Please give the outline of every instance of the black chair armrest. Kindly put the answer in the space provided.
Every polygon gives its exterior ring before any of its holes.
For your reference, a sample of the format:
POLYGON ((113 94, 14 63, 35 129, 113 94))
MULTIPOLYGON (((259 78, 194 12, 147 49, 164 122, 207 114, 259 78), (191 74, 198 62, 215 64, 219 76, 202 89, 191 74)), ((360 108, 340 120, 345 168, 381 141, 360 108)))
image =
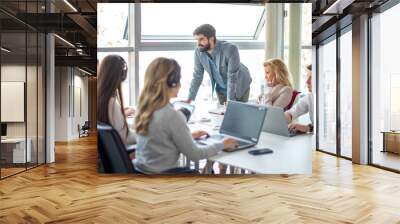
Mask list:
POLYGON ((133 152, 135 152, 136 148, 136 145, 134 144, 132 145, 128 145, 126 146, 127 150, 128 155, 129 154, 133 152))

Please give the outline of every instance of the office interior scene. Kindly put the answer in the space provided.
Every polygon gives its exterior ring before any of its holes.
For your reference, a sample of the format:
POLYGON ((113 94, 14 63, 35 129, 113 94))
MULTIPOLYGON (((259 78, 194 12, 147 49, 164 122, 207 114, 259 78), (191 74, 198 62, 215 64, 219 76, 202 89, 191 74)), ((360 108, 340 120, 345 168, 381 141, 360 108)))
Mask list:
POLYGON ((0 5, 1 29, 0 35, 1 39, 1 116, 0 179, 26 171, 38 166, 55 161, 54 143, 70 141, 86 136, 95 126, 90 127, 89 114, 95 115, 95 110, 90 111, 89 102, 91 96, 94 100, 91 108, 95 108, 95 96, 96 86, 95 82, 96 64, 96 3, 84 3, 77 6, 88 15, 80 13, 70 5, 57 1, 2 1, 0 5), (47 35, 51 32, 52 36, 47 35))
POLYGON ((178 11, 172 4, 133 3, 102 0, 2 0, 0 4, 1 128, 2 136, 0 148, 0 223, 210 223, 396 223, 400 222, 399 165, 398 112, 396 96, 398 88, 396 54, 399 46, 395 27, 400 15, 400 4, 396 0, 362 1, 333 0, 303 1, 297 4, 252 2, 215 4, 197 4, 198 10, 180 7, 178 11), (150 142, 144 133, 154 131, 154 125, 140 113, 149 95, 145 91, 155 93, 157 89, 150 85, 158 81, 164 85, 158 92, 166 92, 163 103, 170 102, 157 117, 168 113, 168 119, 158 119, 180 133, 170 138, 204 140, 211 139, 202 130, 211 134, 223 129, 224 120, 246 111, 253 120, 265 116, 256 147, 233 150, 238 142, 231 140, 208 147, 202 145, 205 154, 177 154, 173 147, 166 147, 181 168, 155 175, 143 166, 137 167, 133 160, 143 157, 143 144, 150 142), (228 45, 231 54, 239 55, 241 71, 248 69, 247 84, 242 81, 233 93, 222 71, 233 71, 228 65, 213 75, 220 64, 213 60, 215 55, 209 48, 221 49, 228 45), (274 81, 270 73, 276 63, 287 69, 293 90, 289 102, 279 107, 267 105, 268 94, 274 81), (99 97, 99 86, 117 79, 102 80, 102 74, 121 76, 111 94, 118 107, 99 97), (120 117, 111 125, 104 121, 98 107, 104 102, 120 117), (288 116, 295 119, 291 128, 306 134, 290 137, 291 131, 276 126, 279 118, 287 122, 288 116), (313 105, 301 116, 289 112, 298 105, 304 105, 307 95, 313 105), (207 62, 201 82, 193 89, 193 80, 201 69, 202 62, 207 62), (209 42, 210 28, 194 30, 204 24, 210 24, 216 31, 216 42, 209 42), (102 166, 99 149, 105 151, 115 149, 102 166), (266 123, 269 110, 281 116, 266 123), (134 131, 134 137, 124 128, 121 136, 116 127, 129 127, 134 131), (183 16, 176 18, 166 11, 174 11, 183 16), (227 21, 236 23, 234 29, 226 25, 227 21), (128 140, 136 142, 135 147, 129 148, 128 140), (267 150, 250 153, 254 148, 267 150), (251 88, 247 95, 247 88, 249 77, 251 88), (206 175, 193 175, 194 170, 206 175), (147 74, 159 74, 156 78, 147 74))
MULTIPOLYGON (((247 173, 270 174, 288 173, 292 174, 311 173, 311 165, 312 131, 303 131, 308 134, 288 138, 288 128, 284 116, 285 111, 294 110, 301 97, 307 98, 310 93, 306 84, 312 61, 311 30, 311 3, 299 4, 225 4, 205 3, 201 4, 179 3, 164 4, 160 3, 146 4, 122 3, 98 3, 98 55, 99 63, 98 102, 108 98, 105 92, 112 88, 108 76, 118 80, 118 76, 112 73, 107 74, 107 69, 112 57, 121 57, 127 68, 127 78, 121 83, 122 101, 125 108, 134 108, 135 113, 127 117, 127 124, 133 135, 137 134, 136 141, 131 141, 129 136, 120 135, 125 146, 122 151, 126 148, 134 148, 132 161, 138 173, 161 174, 173 169, 174 173, 230 174, 247 173), (142 135, 136 123, 141 121, 141 114, 146 114, 145 108, 141 109, 142 100, 157 93, 153 84, 146 84, 147 71, 151 69, 153 63, 161 63, 159 57, 175 60, 180 68, 179 88, 167 88, 178 91, 176 96, 169 98, 175 110, 188 109, 187 125, 180 126, 176 123, 154 123, 155 129, 163 129, 167 126, 176 126, 176 130, 150 131, 142 135), (189 141, 195 140, 196 145, 182 145, 186 139, 161 139, 160 136, 174 134, 188 127, 192 133, 189 141), (216 143, 221 143, 230 136, 242 143, 234 148, 232 153, 225 147, 226 152, 218 153, 221 149, 212 149, 216 143), (206 39, 205 47, 210 43, 214 44, 212 53, 201 53, 200 46, 204 44, 200 38, 206 39), (271 150, 269 156, 254 156, 250 150, 271 150), (273 109, 259 110, 269 106, 278 107, 281 111, 273 109), (283 149, 273 152, 279 146, 288 145, 288 149, 283 149), (230 101, 240 101, 244 104, 229 105, 230 101), (266 66, 271 71, 273 78, 266 74, 266 66), (213 60, 216 69, 211 68, 209 59, 213 60), (173 144, 171 151, 165 150, 169 144, 173 144), (291 148, 289 144, 298 144, 299 148, 291 148), (146 85, 152 86, 152 91, 146 91, 146 85), (155 16, 163 19, 154 21, 155 16), (183 167, 187 168, 181 171, 175 171, 183 167), (180 21, 183 15, 187 19, 180 21), (221 10, 225 16, 220 17, 221 10), (199 135, 198 130, 205 131, 199 135), (107 85, 103 88, 103 80, 107 85), (285 165, 278 161, 286 161, 285 165), (282 126, 286 133, 281 132, 282 126), (221 76, 220 82, 217 76, 221 76)), ((131 167, 117 167, 126 163, 113 161, 110 157, 119 157, 119 154, 113 155, 111 151, 117 151, 109 144, 114 140, 107 135, 110 131, 99 129, 98 142, 100 172, 130 172, 131 167)), ((118 132, 119 127, 110 111, 108 115, 109 120, 99 117, 98 121, 107 123, 118 132)), ((299 122, 310 124, 309 113, 303 113, 299 122)), ((109 109, 107 104, 98 103, 98 114, 109 109)), ((167 102, 152 103, 162 111, 167 102)), ((160 115, 162 120, 172 120, 165 115, 160 115)))
MULTIPOLYGON (((2 23, 1 30, 1 140, 1 158, 0 162, 1 178, 35 167, 45 162, 45 93, 44 89, 45 85, 45 36, 32 27, 11 20, 3 10, 1 12, 2 23)), ((36 10, 36 8, 30 8, 30 10, 36 10)))

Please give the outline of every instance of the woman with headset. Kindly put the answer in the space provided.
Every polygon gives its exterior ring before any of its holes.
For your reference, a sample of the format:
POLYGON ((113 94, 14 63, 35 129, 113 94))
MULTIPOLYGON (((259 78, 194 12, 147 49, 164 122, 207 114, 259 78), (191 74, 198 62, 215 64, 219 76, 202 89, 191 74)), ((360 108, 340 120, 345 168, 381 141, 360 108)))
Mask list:
POLYGON ((180 82, 181 76, 180 71, 180 67, 177 62, 173 59, 164 58, 160 57, 153 60, 147 68, 145 73, 143 89, 139 97, 138 110, 138 114, 135 119, 135 128, 138 135, 138 141, 134 163, 136 169, 141 172, 151 174, 192 172, 191 169, 178 167, 178 161, 181 153, 193 161, 205 159, 215 155, 224 149, 228 151, 236 146, 237 142, 233 139, 227 138, 220 142, 212 145, 200 147, 196 145, 193 140, 209 134, 204 131, 198 131, 191 133, 187 125, 184 115, 180 112, 176 111, 170 103, 170 99, 177 97, 179 91, 181 86, 180 82))

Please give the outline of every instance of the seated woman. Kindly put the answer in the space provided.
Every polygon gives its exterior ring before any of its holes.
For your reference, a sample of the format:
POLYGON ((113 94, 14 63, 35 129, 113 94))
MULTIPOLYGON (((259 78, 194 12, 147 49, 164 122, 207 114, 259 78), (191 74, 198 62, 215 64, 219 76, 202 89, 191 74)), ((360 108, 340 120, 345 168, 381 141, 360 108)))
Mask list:
POLYGON ((311 132, 312 134, 314 127, 314 110, 313 112, 314 106, 314 102, 312 90, 312 65, 308 65, 307 68, 307 74, 306 85, 309 92, 309 93, 301 98, 298 103, 294 105, 291 109, 285 112, 285 116, 287 121, 289 125, 288 126, 289 130, 298 132, 303 133, 311 132), (292 121, 294 120, 302 115, 306 114, 309 113, 309 115, 311 123, 307 124, 300 124, 292 121))
POLYGON ((146 70, 144 79, 144 85, 139 98, 138 108, 138 114, 135 119, 135 126, 138 137, 138 142, 136 152, 136 157, 134 161, 135 169, 143 173, 152 174, 173 172, 178 166, 178 161, 181 153, 193 161, 205 159, 215 155, 224 149, 228 150, 235 147, 237 143, 234 139, 227 138, 220 142, 208 146, 200 147, 195 144, 194 139, 207 135, 206 131, 198 131, 191 133, 186 123, 186 119, 182 113, 175 110, 170 103, 170 99, 177 96, 181 86, 180 81, 181 76, 180 71, 180 67, 176 61, 172 59, 162 58, 157 58, 150 63, 146 70))
POLYGON ((136 143, 136 137, 134 132, 128 128, 122 95, 122 83, 127 77, 127 64, 121 56, 117 55, 107 55, 102 61, 99 67, 97 89, 97 120, 110 125, 118 132, 122 140, 125 145, 131 145, 136 143))
POLYGON ((292 85, 289 80, 289 73, 287 67, 283 61, 279 59, 271 59, 263 63, 265 71, 265 77, 267 84, 267 91, 265 94, 261 94, 258 98, 258 103, 267 105, 271 106, 275 106, 285 108, 290 104, 292 98, 293 92, 292 85))

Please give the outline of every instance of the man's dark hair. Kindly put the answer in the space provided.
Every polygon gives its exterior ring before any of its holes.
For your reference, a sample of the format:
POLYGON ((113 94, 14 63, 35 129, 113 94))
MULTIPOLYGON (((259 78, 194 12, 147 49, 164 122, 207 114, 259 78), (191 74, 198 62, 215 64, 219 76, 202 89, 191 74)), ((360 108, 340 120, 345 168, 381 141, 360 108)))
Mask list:
POLYGON ((202 34, 208 38, 208 39, 212 37, 216 38, 216 31, 214 27, 212 25, 208 24, 203 24, 196 28, 193 33, 193 36, 202 34))
POLYGON ((307 66, 307 70, 312 71, 312 65, 311 64, 307 66))

